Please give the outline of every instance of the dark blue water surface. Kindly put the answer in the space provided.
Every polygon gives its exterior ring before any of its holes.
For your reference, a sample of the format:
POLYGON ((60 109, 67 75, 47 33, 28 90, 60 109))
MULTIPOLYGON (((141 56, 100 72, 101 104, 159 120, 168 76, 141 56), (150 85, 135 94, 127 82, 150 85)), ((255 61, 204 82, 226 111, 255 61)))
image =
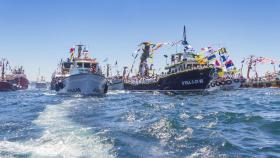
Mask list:
POLYGON ((280 157, 280 89, 244 89, 235 91, 224 91, 207 94, 168 95, 157 93, 145 93, 111 92, 103 97, 75 97, 57 95, 50 91, 38 91, 32 90, 12 92, 0 92, 0 157, 67 157, 92 157, 97 158, 118 157, 122 158, 147 157, 166 157, 170 158, 201 157, 280 157))

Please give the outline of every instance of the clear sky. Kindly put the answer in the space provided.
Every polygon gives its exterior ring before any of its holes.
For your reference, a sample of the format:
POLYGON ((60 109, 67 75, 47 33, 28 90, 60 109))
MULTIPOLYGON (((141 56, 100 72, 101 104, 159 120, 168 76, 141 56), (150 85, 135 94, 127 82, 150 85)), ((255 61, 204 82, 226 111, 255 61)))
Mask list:
MULTIPOLYGON (((279 39, 280 35, 279 31, 280 27, 280 0, 274 0, 157 0, 0 0, 0 58, 7 58, 13 66, 18 65, 23 65, 29 78, 35 80, 40 66, 41 72, 49 81, 52 74, 61 58, 65 58, 69 56, 69 48, 73 45, 81 42, 87 45, 92 56, 96 57, 101 61, 108 57, 110 63, 114 63, 117 59, 120 67, 126 65, 131 65, 132 61, 131 54, 135 51, 136 47, 140 42, 145 41, 164 42, 177 40, 182 38, 182 33, 183 25, 186 25, 188 39, 193 47, 197 49, 210 45, 219 45, 226 46, 231 53, 231 56, 238 66, 243 57, 253 54, 259 56, 266 56, 280 60, 280 44, 279 39)), ((162 54, 160 55, 173 53, 164 49, 157 52, 162 54)), ((166 63, 162 58, 159 62, 166 63)))

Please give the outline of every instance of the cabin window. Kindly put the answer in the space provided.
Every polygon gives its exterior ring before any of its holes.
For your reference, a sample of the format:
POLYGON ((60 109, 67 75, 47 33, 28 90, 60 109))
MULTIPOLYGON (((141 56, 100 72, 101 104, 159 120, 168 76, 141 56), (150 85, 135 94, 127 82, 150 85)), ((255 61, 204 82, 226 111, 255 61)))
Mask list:
POLYGON ((68 62, 63 64, 64 68, 65 68, 69 69, 71 65, 71 62, 68 62))
POLYGON ((83 64, 81 63, 77 63, 78 68, 84 67, 83 66, 83 64))
POLYGON ((90 68, 90 63, 84 63, 84 68, 90 68))

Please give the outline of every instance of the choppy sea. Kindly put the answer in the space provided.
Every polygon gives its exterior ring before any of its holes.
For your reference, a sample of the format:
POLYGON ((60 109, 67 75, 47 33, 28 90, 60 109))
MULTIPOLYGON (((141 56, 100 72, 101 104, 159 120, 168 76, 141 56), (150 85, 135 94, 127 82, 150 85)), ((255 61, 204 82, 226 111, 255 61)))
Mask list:
POLYGON ((145 158, 166 158, 235 157, 280 157, 280 89, 243 89, 235 91, 224 91, 202 94, 169 95, 158 93, 141 93, 120 91, 116 92, 109 92, 106 96, 96 97, 62 96, 50 91, 31 90, 12 92, 0 92, 0 158, 19 157, 52 158, 61 157, 70 158, 74 157, 87 158, 109 158, 113 157, 126 158, 140 157, 145 158))

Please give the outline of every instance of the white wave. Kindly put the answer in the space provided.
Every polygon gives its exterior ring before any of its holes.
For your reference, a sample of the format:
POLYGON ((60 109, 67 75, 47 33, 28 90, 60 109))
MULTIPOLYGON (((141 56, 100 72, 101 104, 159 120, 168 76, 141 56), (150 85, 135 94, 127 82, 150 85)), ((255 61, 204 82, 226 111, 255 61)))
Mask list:
POLYGON ((179 141, 180 141, 192 138, 193 133, 193 129, 189 127, 187 128, 183 131, 183 134, 176 137, 174 138, 179 141))
POLYGON ((210 147, 206 146, 206 147, 201 148, 196 151, 189 156, 186 157, 188 158, 215 158, 216 156, 213 151, 212 151, 210 147))
POLYGON ((110 95, 111 93, 111 95, 118 94, 126 94, 131 93, 129 91, 121 90, 110 90, 106 93, 110 95))
POLYGON ((202 120, 204 118, 203 115, 199 115, 201 114, 194 116, 195 119, 202 120))
POLYGON ((58 105, 48 105, 46 108, 33 123, 45 129, 42 137, 34 140, 30 140, 25 142, 16 142, 0 141, 0 151, 3 151, 16 154, 24 154, 31 155, 31 157, 65 157, 69 158, 74 157, 102 157, 106 158, 115 157, 113 153, 113 144, 105 143, 106 139, 92 133, 89 128, 83 127, 74 123, 68 118, 69 112, 69 108, 74 106, 75 102, 73 101, 67 101, 63 103, 58 105))

